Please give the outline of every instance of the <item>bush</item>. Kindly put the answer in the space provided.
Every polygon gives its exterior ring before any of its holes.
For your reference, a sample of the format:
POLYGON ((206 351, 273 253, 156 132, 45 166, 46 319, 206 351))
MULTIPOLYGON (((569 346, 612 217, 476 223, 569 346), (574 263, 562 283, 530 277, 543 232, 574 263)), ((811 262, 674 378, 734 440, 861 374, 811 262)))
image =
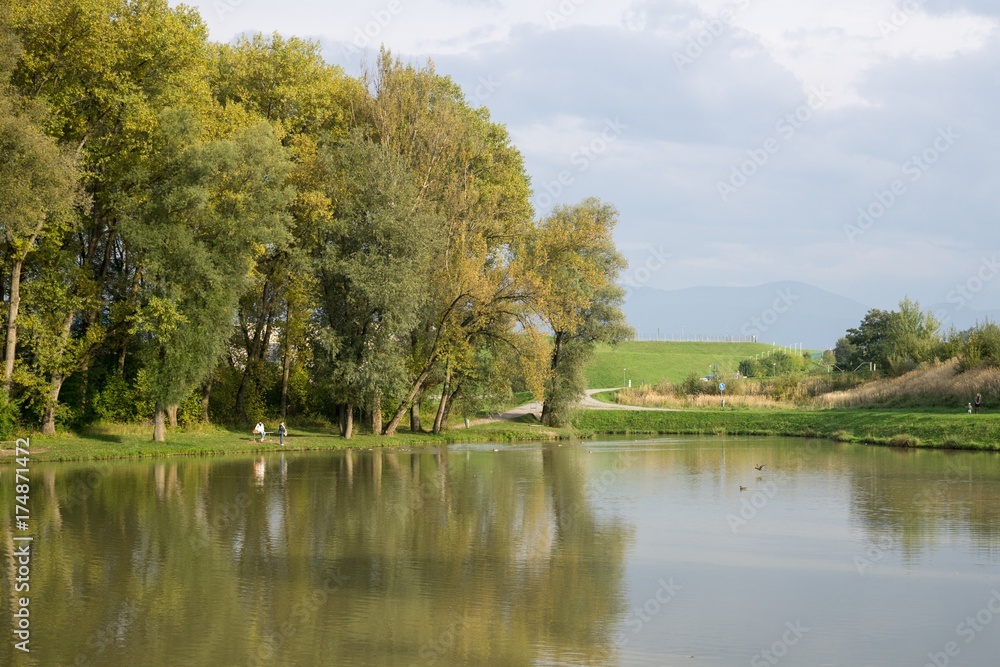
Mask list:
POLYGON ((982 366, 995 368, 1000 366, 1000 326, 988 320, 971 330, 963 346, 959 358, 959 370, 963 372, 982 366))
POLYGON ((140 418, 149 416, 139 414, 140 407, 140 392, 138 388, 121 377, 113 375, 106 382, 103 388, 94 396, 92 409, 97 418, 103 421, 122 423, 133 422, 140 418))
POLYGON ((6 440, 11 438, 15 435, 20 408, 17 402, 0 393, 0 438, 6 440))

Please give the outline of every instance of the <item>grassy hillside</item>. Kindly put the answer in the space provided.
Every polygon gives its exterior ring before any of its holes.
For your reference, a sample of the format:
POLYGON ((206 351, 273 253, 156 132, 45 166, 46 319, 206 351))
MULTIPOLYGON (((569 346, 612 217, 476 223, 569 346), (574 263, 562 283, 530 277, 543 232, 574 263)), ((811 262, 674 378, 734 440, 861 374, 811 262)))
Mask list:
POLYGON ((590 388, 621 387, 623 376, 622 369, 626 367, 625 376, 636 384, 642 381, 648 384, 662 381, 679 382, 692 372, 702 376, 708 374, 710 365, 718 364, 720 373, 734 374, 740 361, 758 354, 774 350, 774 346, 756 343, 650 342, 625 342, 616 346, 599 346, 586 370, 587 381, 590 388))

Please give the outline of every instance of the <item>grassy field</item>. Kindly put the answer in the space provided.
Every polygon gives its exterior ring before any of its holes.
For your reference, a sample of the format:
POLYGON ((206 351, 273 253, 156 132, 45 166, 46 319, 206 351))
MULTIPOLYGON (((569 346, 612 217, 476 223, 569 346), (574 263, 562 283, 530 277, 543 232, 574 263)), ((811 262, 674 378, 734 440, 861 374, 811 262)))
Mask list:
MULTIPOLYGON (((459 442, 510 442, 567 439, 576 435, 572 429, 559 429, 540 426, 533 416, 528 415, 517 420, 475 426, 469 429, 455 428, 439 435, 401 431, 391 438, 360 434, 347 441, 333 430, 319 428, 291 429, 283 447, 278 444, 276 437, 270 437, 263 443, 255 442, 248 431, 234 431, 221 428, 206 428, 195 430, 169 430, 166 443, 152 443, 150 426, 116 425, 92 428, 81 434, 65 433, 49 437, 31 435, 30 458, 32 462, 159 458, 164 457, 245 454, 280 451, 306 451, 403 446, 429 446, 459 442)), ((0 444, 0 465, 14 462, 14 442, 0 444)))
POLYGON ((613 347, 604 345, 599 346, 586 370, 586 376, 589 388, 621 387, 623 378, 622 368, 626 368, 625 377, 635 383, 655 384, 663 380, 674 383, 682 381, 693 372, 700 377, 708 374, 710 366, 718 364, 720 372, 728 375, 736 372, 739 362, 755 355, 775 350, 774 346, 757 343, 648 342, 625 342, 613 347))
POLYGON ((580 411, 573 421, 579 430, 593 433, 650 435, 671 434, 766 435, 817 437, 851 442, 908 447, 936 447, 1000 451, 1000 414, 969 415, 964 413, 937 413, 883 410, 797 410, 763 411, 700 410, 663 412, 641 411, 580 411))

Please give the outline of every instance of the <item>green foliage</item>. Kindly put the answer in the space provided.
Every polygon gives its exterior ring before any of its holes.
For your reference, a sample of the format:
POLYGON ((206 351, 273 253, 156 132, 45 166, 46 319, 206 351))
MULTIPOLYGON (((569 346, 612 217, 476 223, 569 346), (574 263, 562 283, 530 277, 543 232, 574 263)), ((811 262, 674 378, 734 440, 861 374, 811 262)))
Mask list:
POLYGON ((142 392, 138 383, 130 383, 120 376, 112 375, 106 382, 101 390, 94 395, 92 408, 97 418, 102 421, 111 422, 129 423, 147 417, 153 407, 142 399, 142 392))
POLYGON ((763 358, 757 359, 748 359, 740 362, 739 371, 743 376, 751 378, 779 377, 792 373, 798 373, 806 371, 809 365, 807 358, 801 355, 786 353, 782 351, 775 351, 763 358))
POLYGON ((322 148, 331 182, 341 188, 334 212, 335 223, 318 240, 315 250, 315 265, 321 277, 319 284, 320 298, 315 317, 326 345, 317 362, 323 367, 327 382, 341 400, 371 409, 383 397, 396 397, 406 386, 407 333, 414 328, 427 297, 426 284, 420 277, 427 275, 430 245, 429 219, 418 211, 415 179, 400 159, 382 147, 355 133, 343 141, 322 148))
POLYGON ((20 406, 16 401, 0 393, 0 438, 7 440, 15 436, 20 412, 20 406))
POLYGON ((899 303, 899 311, 870 310, 857 328, 849 329, 846 336, 838 342, 836 352, 838 363, 852 370, 862 364, 874 363, 878 370, 898 375, 913 369, 920 364, 934 359, 941 350, 940 322, 930 313, 921 311, 918 303, 905 298, 899 303))
POLYGON ((549 379, 545 391, 543 423, 557 425, 568 422, 568 408, 578 400, 586 386, 584 369, 597 343, 614 344, 632 337, 635 333, 627 324, 621 309, 625 292, 617 283, 618 274, 627 264, 614 245, 612 232, 617 222, 617 210, 595 199, 588 199, 574 206, 559 206, 542 222, 527 248, 528 265, 532 268, 536 308, 554 336, 549 379))
POLYGON ((1000 367, 1000 326, 988 319, 986 322, 979 324, 969 332, 959 352, 959 367, 963 372, 982 366, 995 368, 1000 367))
POLYGON ((318 419, 349 405, 366 412, 382 409, 391 435, 410 404, 440 384, 442 421, 447 422, 452 399, 463 414, 488 410, 507 401, 515 384, 540 396, 547 379, 546 420, 565 423, 569 407, 586 384, 583 370, 595 347, 629 338, 616 277, 625 264, 611 237, 617 212, 592 198, 535 222, 523 159, 505 127, 468 101, 452 79, 382 52, 374 69, 357 79, 324 62, 319 43, 277 35, 245 37, 230 45, 211 44, 197 11, 161 0, 8 0, 0 11, 0 271, 0 301, 11 304, 5 393, 49 433, 58 420, 142 421, 155 415, 154 439, 163 438, 162 416, 174 407, 182 424, 201 419, 203 388, 210 386, 209 416, 230 423, 276 416, 286 395, 289 414, 318 419))

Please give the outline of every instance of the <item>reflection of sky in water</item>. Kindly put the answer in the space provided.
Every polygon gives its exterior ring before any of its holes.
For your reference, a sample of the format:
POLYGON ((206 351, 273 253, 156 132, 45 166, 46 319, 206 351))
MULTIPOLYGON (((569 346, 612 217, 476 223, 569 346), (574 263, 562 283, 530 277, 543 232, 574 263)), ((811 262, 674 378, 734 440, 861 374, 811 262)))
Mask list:
MULTIPOLYGON (((631 443, 583 445, 615 466, 622 451, 663 464, 620 468, 602 503, 634 526, 634 541, 629 551, 626 581, 629 610, 620 627, 625 639, 620 655, 622 665, 671 664, 682 659, 700 665, 772 664, 762 652, 777 645, 781 665, 923 665, 951 640, 961 649, 953 664, 993 666, 1000 654, 1000 615, 969 643, 956 631, 962 620, 986 606, 994 589, 1000 589, 1000 560, 996 546, 996 528, 935 520, 937 512, 949 517, 966 509, 961 499, 911 512, 908 521, 929 520, 933 530, 918 526, 923 542, 904 546, 892 529, 895 507, 868 508, 868 514, 882 514, 882 533, 859 518, 854 485, 884 483, 852 465, 856 451, 837 445, 842 460, 831 460, 827 449, 804 449, 801 441, 782 441, 781 464, 769 463, 776 452, 759 440, 730 440, 722 447, 717 439, 705 438, 686 443, 681 453, 676 440, 657 443, 662 459, 645 447, 640 454, 631 443), (676 583, 680 591, 664 605, 655 600, 662 581, 676 583), (683 465, 692 448, 699 449, 699 467, 683 465), (797 624, 809 630, 799 638, 789 629, 797 624), (760 473, 752 465, 767 463, 760 473)), ((975 492, 998 498, 1000 480, 977 479, 975 492)), ((920 484, 943 484, 932 469, 920 484)), ((905 462, 893 460, 886 463, 889 475, 905 462)))

